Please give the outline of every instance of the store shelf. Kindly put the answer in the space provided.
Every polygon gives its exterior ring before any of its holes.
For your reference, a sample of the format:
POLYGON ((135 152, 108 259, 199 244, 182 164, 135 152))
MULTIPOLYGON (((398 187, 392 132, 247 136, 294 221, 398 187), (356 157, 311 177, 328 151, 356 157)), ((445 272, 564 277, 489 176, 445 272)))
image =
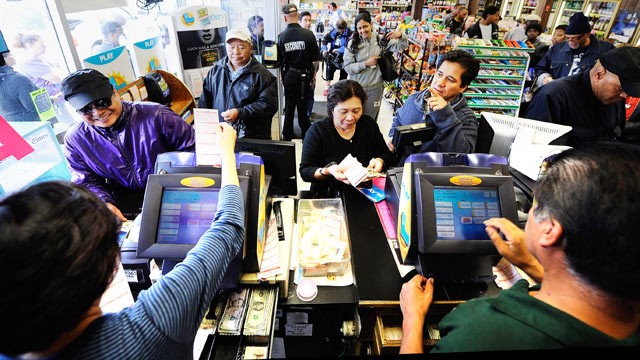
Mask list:
POLYGON ((481 69, 479 75, 471 83, 465 93, 469 106, 479 118, 481 111, 495 112, 513 116, 518 116, 521 98, 529 61, 529 53, 533 51, 526 42, 519 48, 501 46, 504 42, 494 41, 495 46, 490 46, 486 43, 480 44, 483 40, 459 40, 456 47, 470 52, 481 61, 481 69))
POLYGON ((501 63, 499 64, 495 64, 481 63, 480 66, 481 69, 485 68, 490 69, 526 69, 526 65, 522 64, 512 65, 514 64, 505 64, 501 63))
POLYGON ((474 82, 470 83, 470 88, 484 88, 489 89, 493 88, 498 89, 520 89, 522 85, 518 84, 512 84, 514 85, 508 84, 507 85, 501 84, 485 84, 474 82))
POLYGON ((519 109, 519 105, 511 105, 491 104, 468 104, 469 108, 474 109, 484 109, 482 110, 490 109, 494 109, 513 110, 517 110, 519 109))
POLYGON ((403 99, 405 99, 414 92, 421 87, 421 85, 426 83, 424 79, 428 69, 425 62, 428 61, 427 40, 421 43, 414 38, 409 38, 409 47, 401 53, 400 62, 401 75, 399 79, 395 80, 394 93, 395 101, 388 103, 391 105, 394 115, 397 110, 404 103, 403 99))
MULTIPOLYGON (((493 94, 477 93, 473 93, 465 92, 465 96, 468 98, 493 98, 497 95, 493 94)), ((517 99, 521 98, 519 93, 517 94, 505 94, 501 95, 502 98, 507 99, 517 99)))

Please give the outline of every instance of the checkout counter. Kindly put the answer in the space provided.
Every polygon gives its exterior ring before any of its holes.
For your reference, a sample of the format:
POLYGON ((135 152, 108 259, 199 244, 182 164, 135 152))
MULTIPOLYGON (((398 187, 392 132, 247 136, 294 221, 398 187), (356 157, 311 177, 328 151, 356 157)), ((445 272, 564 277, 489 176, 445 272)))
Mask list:
MULTIPOLYGON (((270 221, 274 202, 279 202, 282 237, 279 237, 271 222, 267 231, 267 245, 270 237, 276 239, 279 256, 279 270, 275 275, 264 278, 254 271, 242 271, 239 282, 239 288, 252 289, 254 293, 271 288, 275 294, 269 321, 269 335, 260 337, 249 337, 238 334, 221 337, 212 333, 211 320, 223 318, 221 304, 213 304, 203 324, 208 323, 196 340, 196 348, 200 349, 201 359, 215 359, 234 354, 241 357, 250 348, 268 357, 282 356, 283 348, 287 358, 352 356, 357 355, 393 355, 399 352, 402 319, 399 303, 399 295, 403 282, 411 278, 415 272, 402 274, 393 253, 375 204, 354 188, 349 188, 343 192, 341 199, 350 246, 350 269, 353 275, 353 282, 345 286, 317 286, 317 294, 310 301, 299 295, 299 286, 303 285, 294 279, 298 276, 292 268, 292 254, 296 251, 294 243, 301 219, 296 219, 299 204, 305 199, 285 197, 268 197, 270 221), (253 349, 256 342, 259 350, 253 349)), ((436 282, 434 300, 429 310, 425 332, 425 350, 429 349, 439 338, 436 323, 456 306, 474 297, 496 296, 500 291, 491 278, 484 281, 464 284, 445 284, 436 282)), ((147 260, 136 258, 131 252, 131 243, 124 242, 123 247, 123 262, 126 270, 139 265, 141 260, 147 267, 147 260), (125 246, 129 246, 129 253, 124 257, 125 246)), ((129 283, 139 291, 150 284, 129 283)), ((152 277, 149 271, 140 271, 143 278, 152 277)), ((244 299, 251 307, 250 296, 244 299)))

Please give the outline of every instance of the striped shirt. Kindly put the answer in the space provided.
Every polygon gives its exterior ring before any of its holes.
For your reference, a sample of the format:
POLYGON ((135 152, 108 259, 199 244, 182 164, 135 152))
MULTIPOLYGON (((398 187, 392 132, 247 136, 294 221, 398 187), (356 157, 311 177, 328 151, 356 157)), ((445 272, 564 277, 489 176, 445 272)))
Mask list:
POLYGON ((244 205, 239 187, 228 185, 221 190, 219 198, 218 209, 211 226, 203 235, 196 246, 190 251, 184 260, 147 290, 140 293, 134 305, 117 313, 108 314, 96 320, 71 344, 56 358, 94 359, 193 359, 193 344, 196 333, 225 273, 227 267, 231 260, 240 250, 244 237, 244 205))

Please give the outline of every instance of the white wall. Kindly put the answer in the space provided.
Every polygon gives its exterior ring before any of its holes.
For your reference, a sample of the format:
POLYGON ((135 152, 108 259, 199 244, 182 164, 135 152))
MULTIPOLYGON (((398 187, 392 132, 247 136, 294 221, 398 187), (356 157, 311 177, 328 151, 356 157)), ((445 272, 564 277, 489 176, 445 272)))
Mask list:
POLYGON ((102 0, 98 1, 76 0, 61 0, 62 5, 65 13, 71 13, 90 10, 96 10, 117 7, 123 7, 127 6, 127 0, 102 0))

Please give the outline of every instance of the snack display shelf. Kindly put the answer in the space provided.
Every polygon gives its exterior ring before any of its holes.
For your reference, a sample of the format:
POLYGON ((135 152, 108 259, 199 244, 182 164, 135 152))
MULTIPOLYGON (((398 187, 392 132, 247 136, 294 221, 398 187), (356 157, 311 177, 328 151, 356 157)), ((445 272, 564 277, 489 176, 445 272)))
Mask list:
POLYGON ((523 77, 520 75, 484 75, 480 74, 475 78, 478 79, 498 79, 517 80, 523 77))
POLYGON ((519 42, 500 40, 485 41, 478 39, 464 39, 456 38, 453 45, 458 49, 469 51, 476 59, 480 60, 480 71, 475 80, 471 82, 468 89, 465 93, 470 108, 472 108, 478 117, 482 111, 487 111, 516 116, 518 115, 529 61, 529 54, 535 50, 529 42, 519 42))

